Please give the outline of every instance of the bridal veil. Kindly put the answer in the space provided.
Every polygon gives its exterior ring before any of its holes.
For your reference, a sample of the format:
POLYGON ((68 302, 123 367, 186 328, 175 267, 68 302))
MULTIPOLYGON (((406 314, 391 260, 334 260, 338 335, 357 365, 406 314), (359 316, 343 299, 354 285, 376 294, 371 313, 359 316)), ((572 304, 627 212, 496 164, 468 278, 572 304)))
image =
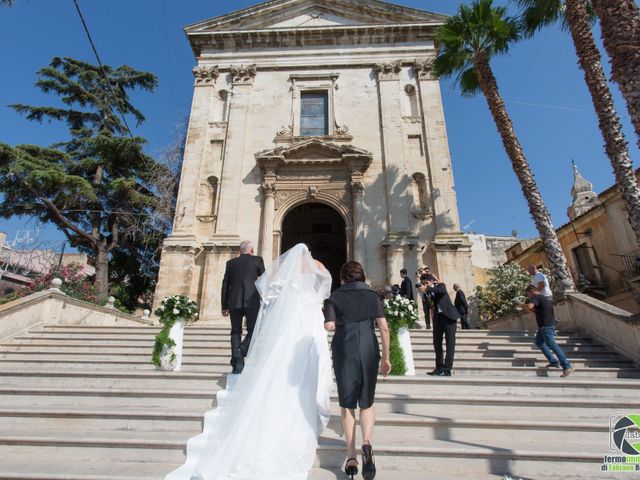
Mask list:
POLYGON ((218 396, 218 406, 205 414, 203 433, 187 441, 187 463, 167 476, 167 480, 305 480, 314 462, 318 437, 328 422, 330 414, 329 396, 332 383, 331 367, 326 334, 323 327, 322 303, 330 294, 331 276, 325 269, 317 265, 305 245, 299 244, 281 256, 256 282, 263 303, 243 371, 231 389, 218 396))

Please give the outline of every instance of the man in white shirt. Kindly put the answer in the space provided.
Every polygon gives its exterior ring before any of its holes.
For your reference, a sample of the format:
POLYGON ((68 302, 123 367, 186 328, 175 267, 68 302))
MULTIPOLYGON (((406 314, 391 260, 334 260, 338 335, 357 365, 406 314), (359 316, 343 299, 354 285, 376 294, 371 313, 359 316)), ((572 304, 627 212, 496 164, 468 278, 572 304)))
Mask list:
POLYGON ((552 299, 553 295, 547 277, 543 273, 539 271, 535 265, 529 265, 527 269, 528 272, 531 276, 531 284, 535 289, 535 290, 548 299, 552 299))

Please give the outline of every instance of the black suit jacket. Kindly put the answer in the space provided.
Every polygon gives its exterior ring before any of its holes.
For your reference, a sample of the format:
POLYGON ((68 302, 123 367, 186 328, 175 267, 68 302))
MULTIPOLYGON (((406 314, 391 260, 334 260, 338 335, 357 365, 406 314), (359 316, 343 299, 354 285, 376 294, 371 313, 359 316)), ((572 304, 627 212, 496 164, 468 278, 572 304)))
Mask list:
POLYGON ((413 289, 413 285, 411 281, 409 279, 406 275, 403 279, 400 290, 400 295, 411 300, 415 299, 414 298, 413 289))
POLYGON ((427 293, 432 294, 433 301, 436 306, 436 311, 440 313, 452 321, 456 321, 460 318, 460 314, 452 302, 444 283, 438 283, 431 287, 427 287, 427 293))
POLYGON ((461 289, 457 289, 456 296, 454 302, 455 307, 459 311, 461 315, 468 313, 469 306, 464 293, 461 289))
POLYGON ((259 310, 260 306, 260 297, 255 285, 256 280, 264 273, 265 269, 262 257, 247 254, 243 254, 227 262, 222 286, 221 301, 222 310, 249 309, 259 310))

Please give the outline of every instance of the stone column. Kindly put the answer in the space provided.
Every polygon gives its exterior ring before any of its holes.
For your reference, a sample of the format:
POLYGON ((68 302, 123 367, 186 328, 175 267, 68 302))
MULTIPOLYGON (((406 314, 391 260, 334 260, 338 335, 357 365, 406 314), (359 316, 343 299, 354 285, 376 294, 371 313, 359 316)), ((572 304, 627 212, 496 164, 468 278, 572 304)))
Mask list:
POLYGON ((353 206, 353 227, 352 231, 353 237, 353 249, 352 256, 354 260, 364 265, 364 260, 366 256, 366 246, 364 226, 364 206, 363 202, 364 192, 364 186, 361 180, 356 180, 351 183, 352 188, 353 206))
POLYGON ((224 247, 218 247, 214 245, 207 245, 205 254, 206 256, 202 276, 202 295, 200 301, 200 321, 204 323, 217 323, 228 324, 228 319, 221 316, 221 287, 226 264, 227 261, 239 255, 239 246, 224 247))
POLYGON ((228 134, 224 154, 224 160, 220 182, 220 193, 217 212, 216 231, 214 237, 215 243, 226 244, 239 243, 238 224, 242 197, 241 190, 243 185, 242 180, 245 174, 244 167, 246 153, 245 149, 249 109, 251 100, 251 90, 256 71, 255 66, 243 67, 232 66, 230 70, 233 81, 229 111, 228 128, 228 134))
POLYGON ((403 93, 400 87, 400 73, 402 69, 402 63, 399 61, 391 63, 377 64, 375 68, 377 74, 381 113, 381 125, 384 149, 383 154, 386 196, 387 201, 389 233, 408 232, 411 227, 409 222, 410 216, 406 206, 406 202, 408 182, 406 176, 402 119, 402 97, 403 93))
POLYGON ((424 138, 427 154, 427 166, 429 170, 430 186, 430 191, 439 193, 432 196, 434 215, 436 226, 436 236, 443 234, 460 234, 460 227, 456 196, 449 148, 439 82, 430 76, 428 59, 416 59, 414 65, 419 89, 418 94, 422 105, 424 138))
POLYGON ((199 191, 200 181, 200 172, 204 154, 207 150, 207 133, 210 103, 209 99, 219 76, 218 66, 208 67, 200 66, 193 69, 195 84, 189 127, 186 140, 180 187, 178 194, 172 237, 188 237, 195 241, 197 224, 196 220, 197 208, 197 203, 194 199, 194 194, 199 191))
POLYGON ((275 210, 275 202, 276 186, 272 183, 263 183, 261 188, 264 198, 263 202, 262 229, 260 239, 260 246, 261 244, 260 255, 263 257, 266 267, 271 265, 273 258, 273 245, 274 233, 273 226, 275 210))

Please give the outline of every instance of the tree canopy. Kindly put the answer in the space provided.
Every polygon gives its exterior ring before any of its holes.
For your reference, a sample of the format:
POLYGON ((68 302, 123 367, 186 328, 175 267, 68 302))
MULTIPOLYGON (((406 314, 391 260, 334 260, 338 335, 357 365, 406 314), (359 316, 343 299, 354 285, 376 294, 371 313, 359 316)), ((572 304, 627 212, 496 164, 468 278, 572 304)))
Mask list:
POLYGON ((100 292, 106 295, 108 286, 108 260, 113 251, 120 248, 135 248, 142 242, 158 242, 165 232, 154 219, 156 207, 162 199, 154 185, 159 175, 172 176, 168 168, 143 153, 144 139, 131 136, 125 118, 132 117, 139 123, 145 120, 143 114, 131 104, 129 92, 134 89, 153 90, 157 84, 156 76, 125 66, 115 68, 98 66, 70 58, 54 58, 50 64, 38 72, 37 86, 44 92, 58 95, 64 106, 34 106, 17 104, 12 107, 32 121, 65 121, 69 128, 70 138, 50 147, 0 144, 0 190, 3 194, 0 215, 5 218, 15 215, 29 215, 58 226, 73 246, 92 255, 96 263, 96 284, 100 292))

